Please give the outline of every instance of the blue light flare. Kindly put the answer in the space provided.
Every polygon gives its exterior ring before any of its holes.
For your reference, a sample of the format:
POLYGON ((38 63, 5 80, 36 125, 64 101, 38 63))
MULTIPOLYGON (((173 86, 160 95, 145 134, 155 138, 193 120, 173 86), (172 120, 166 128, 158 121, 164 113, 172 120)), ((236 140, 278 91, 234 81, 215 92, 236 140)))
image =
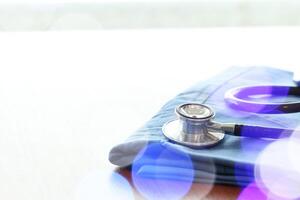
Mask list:
POLYGON ((191 186, 194 179, 194 173, 193 164, 190 158, 187 154, 164 147, 161 143, 153 143, 145 147, 136 157, 132 165, 132 175, 133 183, 136 188, 145 198, 150 199, 181 199, 189 191, 191 186))

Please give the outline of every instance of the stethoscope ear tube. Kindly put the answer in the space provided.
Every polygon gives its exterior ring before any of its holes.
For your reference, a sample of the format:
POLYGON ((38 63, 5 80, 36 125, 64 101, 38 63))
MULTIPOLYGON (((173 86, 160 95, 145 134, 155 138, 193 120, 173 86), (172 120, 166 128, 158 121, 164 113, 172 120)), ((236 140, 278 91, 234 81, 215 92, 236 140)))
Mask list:
POLYGON ((300 87, 290 86, 267 86, 250 86, 234 88, 226 92, 224 98, 227 105, 235 110, 239 110, 248 112, 261 113, 270 114, 274 114, 293 113, 300 112, 300 101, 286 102, 281 102, 277 103, 273 102, 271 103, 261 102, 257 102, 249 99, 253 95, 263 95, 287 97, 287 96, 291 95, 300 97, 300 87))
POLYGON ((264 138, 277 139, 282 138, 289 137, 294 133, 297 131, 291 129, 287 129, 268 127, 256 126, 246 125, 236 124, 235 127, 233 135, 238 136, 249 137, 260 138, 264 138))

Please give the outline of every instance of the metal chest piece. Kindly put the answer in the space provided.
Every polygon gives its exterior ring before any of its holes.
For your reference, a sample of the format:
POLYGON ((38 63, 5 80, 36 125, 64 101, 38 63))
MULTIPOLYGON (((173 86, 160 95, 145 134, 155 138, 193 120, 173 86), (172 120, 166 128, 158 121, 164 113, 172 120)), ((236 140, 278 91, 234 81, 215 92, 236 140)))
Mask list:
POLYGON ((209 124, 212 123, 211 120, 214 116, 213 110, 207 106, 200 104, 192 103, 185 104, 178 106, 175 110, 176 115, 177 113, 178 119, 168 122, 161 128, 165 137, 174 142, 179 144, 193 148, 203 148, 212 146, 217 144, 223 139, 225 134, 222 130, 214 130, 209 128, 209 124))

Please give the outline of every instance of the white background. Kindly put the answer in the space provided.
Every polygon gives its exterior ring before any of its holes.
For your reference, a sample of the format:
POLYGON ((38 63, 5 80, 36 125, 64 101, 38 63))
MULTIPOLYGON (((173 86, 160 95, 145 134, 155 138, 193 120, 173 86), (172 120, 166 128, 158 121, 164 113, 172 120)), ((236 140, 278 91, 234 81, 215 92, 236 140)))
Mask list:
MULTIPOLYGON (((194 83, 207 78, 233 65, 266 65, 299 71, 300 61, 299 57, 300 47, 300 28, 288 28, 275 27, 271 28, 233 28, 144 30, 103 31, 89 32, 85 31, 53 32, 14 32, 0 33, 0 193, 0 198, 5 200, 16 199, 30 200, 51 199, 76 199, 82 180, 93 171, 102 171, 106 175, 112 172, 113 166, 107 161, 108 151, 112 146, 126 137, 158 111, 164 102, 194 83)), ((91 192, 99 192, 102 186, 109 187, 109 182, 104 178, 91 183, 96 189, 91 192)), ((105 195, 119 195, 116 191, 105 195)), ((95 194, 90 197, 100 197, 95 194)))

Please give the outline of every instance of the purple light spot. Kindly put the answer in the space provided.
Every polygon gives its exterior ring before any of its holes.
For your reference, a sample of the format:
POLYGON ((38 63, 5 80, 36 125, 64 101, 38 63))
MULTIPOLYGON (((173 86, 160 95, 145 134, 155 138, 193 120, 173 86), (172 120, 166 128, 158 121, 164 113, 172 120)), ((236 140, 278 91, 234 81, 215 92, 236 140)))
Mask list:
POLYGON ((245 188, 243 190, 237 199, 240 200, 268 200, 268 196, 262 191, 260 189, 255 183, 252 183, 245 188))

